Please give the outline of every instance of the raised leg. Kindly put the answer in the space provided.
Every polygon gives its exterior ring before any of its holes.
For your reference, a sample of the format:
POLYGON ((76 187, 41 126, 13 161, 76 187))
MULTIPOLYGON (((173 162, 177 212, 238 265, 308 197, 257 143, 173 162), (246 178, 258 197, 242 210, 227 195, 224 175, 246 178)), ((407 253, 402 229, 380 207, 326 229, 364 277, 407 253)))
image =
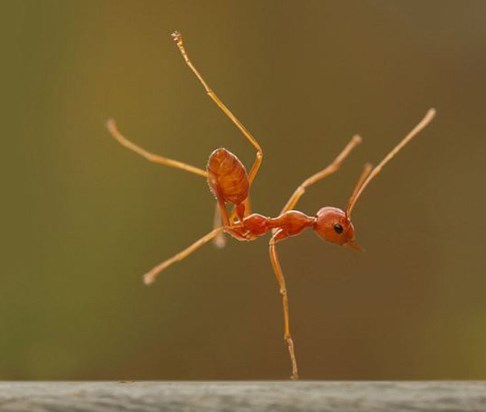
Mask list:
POLYGON ((245 127, 219 98, 209 86, 192 63, 188 56, 183 44, 183 40, 182 36, 179 32, 175 31, 172 35, 186 63, 198 79, 203 86, 208 95, 225 114, 230 119, 249 141, 254 146, 257 151, 255 161, 249 173, 249 181, 251 185, 263 161, 263 150, 257 141, 245 127))
POLYGON ((289 308, 287 292, 285 280, 278 258, 275 245, 277 241, 283 239, 279 239, 279 235, 281 235, 281 231, 277 231, 270 240, 269 247, 270 258, 280 289, 280 293, 282 296, 284 319, 284 339, 287 345, 291 361, 292 369, 291 379, 295 380, 299 378, 298 374, 298 370, 293 341, 291 336, 289 322, 289 308))
POLYGON ((348 156, 355 146, 361 143, 362 139, 359 135, 355 135, 338 156, 334 160, 331 164, 322 170, 305 180, 294 192, 280 213, 282 214, 289 210, 293 209, 300 198, 305 192, 306 188, 312 185, 330 175, 336 172, 340 167, 345 158, 348 156))
POLYGON ((145 158, 151 162, 161 164, 167 166, 184 170, 201 176, 207 178, 208 175, 206 171, 202 169, 174 160, 151 153, 133 143, 121 134, 117 127, 115 122, 113 119, 109 119, 106 124, 108 130, 113 137, 122 145, 145 158))
POLYGON ((224 231, 224 227, 220 226, 220 227, 214 229, 210 232, 192 244, 192 245, 156 266, 144 275, 144 283, 149 284, 153 283, 158 275, 164 270, 170 266, 174 263, 182 260, 191 254, 205 244, 211 240, 216 237, 224 231))

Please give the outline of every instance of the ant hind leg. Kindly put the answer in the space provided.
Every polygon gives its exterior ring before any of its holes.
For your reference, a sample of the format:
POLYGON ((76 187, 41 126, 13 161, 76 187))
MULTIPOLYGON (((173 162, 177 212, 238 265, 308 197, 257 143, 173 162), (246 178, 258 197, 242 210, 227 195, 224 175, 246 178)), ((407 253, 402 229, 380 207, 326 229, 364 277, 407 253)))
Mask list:
MULTIPOLYGON (((221 210, 219 202, 216 202, 216 204, 213 223, 213 228, 216 229, 222 226, 224 223, 222 219, 221 210)), ((213 243, 216 247, 221 249, 225 247, 226 245, 226 238, 224 232, 220 232, 213 240, 213 243)))
POLYGON ((190 60, 183 43, 183 36, 177 31, 172 34, 172 36, 183 58, 188 66, 203 86, 207 94, 224 113, 236 126, 253 146, 257 150, 256 158, 248 176, 250 185, 251 185, 258 172, 259 169, 263 161, 263 150, 257 141, 241 122, 236 117, 229 109, 219 98, 206 82, 190 60))
POLYGON ((144 283, 148 285, 154 282, 159 274, 174 263, 182 260, 211 240, 216 237, 224 231, 224 227, 220 226, 220 227, 214 229, 185 249, 172 257, 164 261, 156 266, 144 275, 144 283))

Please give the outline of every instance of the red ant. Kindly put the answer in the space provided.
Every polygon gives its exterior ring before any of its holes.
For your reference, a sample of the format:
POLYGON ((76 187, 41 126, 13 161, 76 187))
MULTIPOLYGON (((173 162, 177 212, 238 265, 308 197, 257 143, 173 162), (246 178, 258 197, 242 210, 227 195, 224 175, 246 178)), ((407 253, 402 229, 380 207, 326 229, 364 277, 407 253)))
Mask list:
POLYGON ((263 161, 263 151, 258 142, 217 96, 208 85, 192 63, 184 47, 183 39, 180 33, 174 32, 172 36, 184 60, 203 86, 207 94, 244 135, 256 150, 256 158, 249 173, 239 159, 225 148, 216 149, 210 156, 205 170, 174 160, 151 153, 139 147, 127 139, 119 132, 113 119, 108 120, 107 127, 112 136, 124 146, 144 157, 149 161, 184 170, 206 178, 211 191, 217 200, 215 222, 215 228, 183 251, 156 266, 144 275, 144 283, 149 284, 153 283, 158 275, 172 264, 185 258, 212 239, 222 247, 224 243, 223 233, 227 233, 239 241, 250 241, 271 232, 272 236, 269 242, 270 259, 278 282, 283 301, 284 327, 284 339, 288 347, 292 368, 291 379, 298 379, 298 370, 293 341, 290 333, 288 299, 285 281, 276 250, 276 243, 299 234, 305 229, 312 228, 321 239, 357 250, 362 250, 355 239, 354 227, 350 219, 352 211, 358 199, 368 184, 395 155, 414 137, 429 124, 435 115, 435 109, 429 109, 425 116, 405 138, 373 169, 370 164, 366 164, 344 211, 334 207, 322 207, 314 217, 293 209, 308 187, 337 171, 344 160, 362 139, 356 134, 330 165, 307 179, 296 189, 277 217, 272 218, 255 213, 251 213, 249 191, 263 161), (226 204, 232 205, 232 211, 228 212, 226 204))

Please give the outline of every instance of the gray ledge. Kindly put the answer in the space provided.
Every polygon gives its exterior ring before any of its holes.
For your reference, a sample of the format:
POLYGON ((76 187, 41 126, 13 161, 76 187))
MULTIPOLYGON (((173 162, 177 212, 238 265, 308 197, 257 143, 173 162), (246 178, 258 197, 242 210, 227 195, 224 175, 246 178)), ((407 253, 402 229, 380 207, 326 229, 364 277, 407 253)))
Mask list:
POLYGON ((205 412, 234 411, 256 412, 295 411, 303 412, 324 411, 415 411, 486 411, 486 382, 448 382, 444 381, 418 382, 327 382, 323 381, 211 382, 195 382, 0 382, 0 412, 87 411, 152 411, 184 412, 195 411, 205 412))

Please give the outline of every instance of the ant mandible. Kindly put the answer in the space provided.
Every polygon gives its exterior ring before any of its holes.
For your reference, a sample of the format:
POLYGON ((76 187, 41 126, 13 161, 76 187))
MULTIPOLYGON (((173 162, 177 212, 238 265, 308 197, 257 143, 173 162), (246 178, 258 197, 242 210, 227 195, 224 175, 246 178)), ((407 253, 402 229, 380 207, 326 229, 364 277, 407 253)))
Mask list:
POLYGON ((251 213, 249 191, 263 161, 263 151, 258 142, 211 89, 190 60, 184 47, 182 35, 175 31, 172 36, 186 63, 201 83, 208 95, 256 149, 256 158, 249 173, 236 155, 224 148, 219 148, 212 152, 205 170, 174 160, 151 153, 131 142, 119 132, 113 119, 108 120, 107 127, 112 136, 124 146, 152 162, 184 170, 203 177, 207 179, 211 190, 217 201, 214 229, 187 248, 156 266, 144 275, 144 283, 149 284, 153 283, 158 275, 172 264, 185 258, 211 240, 220 246, 224 245, 223 233, 228 234, 240 241, 251 241, 270 232, 269 253, 272 266, 279 285, 283 303, 284 327, 284 340, 288 348, 292 368, 291 379, 298 379, 298 370, 293 340, 290 332, 287 288, 276 250, 277 243, 290 237, 298 235, 305 229, 312 228, 321 239, 356 250, 362 250, 355 239, 354 227, 351 221, 351 213, 357 201, 370 181, 379 174, 382 169, 405 145, 430 123, 435 115, 435 109, 429 109, 425 116, 376 167, 366 164, 344 211, 334 207, 322 207, 314 217, 293 209, 308 187, 336 172, 355 146, 361 142, 361 136, 355 135, 337 157, 327 167, 305 180, 294 192, 277 217, 268 217, 255 213, 251 213), (232 205, 232 212, 228 211, 226 204, 232 205))

